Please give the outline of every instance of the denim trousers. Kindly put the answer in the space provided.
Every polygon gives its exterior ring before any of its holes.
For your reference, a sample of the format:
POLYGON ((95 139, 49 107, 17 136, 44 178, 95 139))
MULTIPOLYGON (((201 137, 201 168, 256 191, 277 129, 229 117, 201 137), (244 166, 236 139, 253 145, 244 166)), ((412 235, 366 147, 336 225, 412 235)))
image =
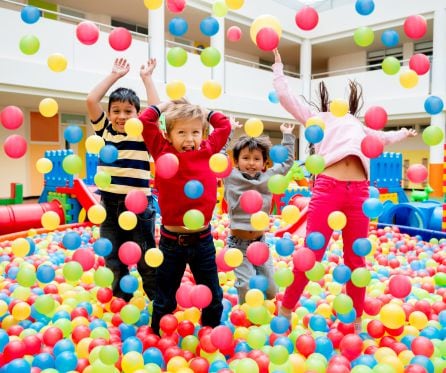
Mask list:
POLYGON ((202 310, 201 320, 203 326, 209 326, 214 327, 219 325, 223 309, 222 301, 223 293, 219 283, 218 273, 215 258, 215 248, 210 228, 197 234, 178 234, 168 231, 161 227, 161 234, 159 244, 159 248, 162 252, 164 256, 163 262, 157 269, 156 276, 157 290, 153 304, 153 308, 151 324, 152 330, 159 335, 159 326, 161 318, 165 315, 174 312, 177 306, 176 297, 176 293, 181 283, 187 263, 188 264, 196 283, 206 285, 211 291, 212 295, 212 299, 210 304, 202 310))
POLYGON ((132 294, 126 293, 121 290, 119 282, 123 276, 129 274, 129 270, 128 266, 122 263, 118 256, 118 252, 121 245, 128 241, 134 241, 141 247, 142 255, 137 265, 138 271, 142 279, 143 288, 145 292, 150 299, 154 299, 155 293, 155 275, 156 269, 149 266, 145 261, 144 254, 148 249, 156 247, 154 231, 155 227, 156 213, 153 207, 152 197, 148 196, 148 205, 144 212, 137 214, 137 224, 135 228, 131 230, 125 230, 120 227, 118 223, 119 216, 122 212, 127 211, 125 204, 125 196, 118 195, 115 197, 102 197, 101 202, 106 211, 107 217, 100 227, 100 236, 109 239, 112 244, 112 251, 105 259, 106 266, 114 273, 114 279, 112 285, 113 294, 127 301, 131 300, 132 294))
MULTIPOLYGON (((344 213, 347 219, 346 226, 342 229, 343 249, 343 261, 352 271, 361 267, 365 267, 365 258, 355 254, 352 247, 355 240, 359 238, 366 238, 368 234, 369 220, 362 210, 362 206, 365 200, 369 198, 369 184, 368 180, 360 181, 343 181, 324 175, 319 175, 316 180, 312 191, 312 195, 308 209, 306 235, 316 231, 322 233, 325 239, 326 246, 315 252, 317 262, 322 260, 333 231, 329 226, 327 220, 330 213, 334 211, 340 211, 344 213)), ((294 278, 293 283, 286 289, 282 303, 286 308, 293 309, 300 297, 305 287, 309 281, 304 272, 293 269, 294 278)), ((350 280, 346 285, 346 293, 352 298, 357 317, 362 316, 366 289, 362 287, 356 287, 350 280)))
POLYGON ((263 265, 259 266, 254 265, 248 260, 246 255, 248 246, 252 243, 258 241, 265 242, 265 237, 263 234, 261 237, 255 240, 251 240, 241 239, 235 236, 228 236, 227 243, 228 248, 237 248, 242 252, 243 256, 242 264, 234 269, 234 272, 236 276, 236 281, 235 285, 238 295, 238 303, 242 305, 245 301, 245 296, 249 289, 249 282, 252 277, 256 275, 261 275, 265 276, 268 282, 268 287, 266 291, 266 299, 272 299, 276 296, 277 288, 273 277, 274 273, 274 268, 271 253, 266 261, 263 265))

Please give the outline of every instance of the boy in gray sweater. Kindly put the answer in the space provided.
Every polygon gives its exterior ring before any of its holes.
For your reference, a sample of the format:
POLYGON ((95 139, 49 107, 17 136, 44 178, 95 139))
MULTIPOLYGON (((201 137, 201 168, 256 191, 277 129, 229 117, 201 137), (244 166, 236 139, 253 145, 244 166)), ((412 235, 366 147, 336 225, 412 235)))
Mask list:
MULTIPOLYGON (((251 224, 251 214, 245 212, 240 204, 240 198, 245 191, 254 190, 260 193, 263 201, 261 210, 268 214, 270 213, 272 201, 272 194, 268 187, 268 181, 271 176, 278 174, 285 175, 294 163, 295 136, 293 135, 294 125, 284 123, 279 127, 283 135, 282 145, 288 149, 288 158, 282 163, 276 163, 270 168, 266 168, 271 142, 267 136, 254 137, 242 136, 237 140, 233 147, 234 166, 230 175, 223 179, 224 185, 224 196, 227 202, 230 222, 230 234, 227 240, 227 247, 232 248, 239 248, 243 254, 243 263, 234 269, 236 277, 236 286, 238 293, 239 305, 244 303, 246 294, 249 289, 249 279, 257 274, 265 276, 268 281, 268 286, 266 293, 267 299, 273 299, 278 291, 273 278, 274 269, 271 254, 268 259, 263 265, 257 266, 250 263, 246 256, 247 249, 250 244, 257 241, 265 242, 264 231, 255 230, 251 224)), ((241 126, 236 122, 231 120, 233 129, 241 126)))

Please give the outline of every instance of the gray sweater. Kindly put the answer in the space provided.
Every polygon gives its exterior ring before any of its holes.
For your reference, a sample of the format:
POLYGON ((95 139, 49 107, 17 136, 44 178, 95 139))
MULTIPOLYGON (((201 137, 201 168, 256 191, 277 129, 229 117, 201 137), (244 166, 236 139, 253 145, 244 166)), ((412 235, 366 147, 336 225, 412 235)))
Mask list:
POLYGON ((292 166, 294 161, 295 136, 292 134, 283 134, 282 144, 288 149, 288 157, 285 162, 275 164, 264 172, 259 172, 254 178, 242 172, 237 168, 233 168, 231 174, 227 177, 223 179, 224 183, 224 196, 227 202, 230 221, 230 229, 236 229, 250 231, 254 230, 250 222, 251 214, 246 213, 240 206, 240 198, 244 191, 255 190, 262 195, 263 203, 261 210, 269 214, 272 202, 272 194, 268 188, 268 181, 270 177, 276 174, 280 174, 285 175, 292 166))

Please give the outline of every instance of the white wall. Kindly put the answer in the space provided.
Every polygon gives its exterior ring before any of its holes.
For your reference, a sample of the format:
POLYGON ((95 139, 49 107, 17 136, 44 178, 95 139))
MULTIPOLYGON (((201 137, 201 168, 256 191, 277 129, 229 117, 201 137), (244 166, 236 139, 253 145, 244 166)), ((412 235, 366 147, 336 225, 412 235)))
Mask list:
POLYGON ((367 51, 361 51, 354 53, 346 54, 330 57, 328 60, 328 66, 327 71, 333 71, 340 70, 350 68, 356 66, 366 66, 367 51))

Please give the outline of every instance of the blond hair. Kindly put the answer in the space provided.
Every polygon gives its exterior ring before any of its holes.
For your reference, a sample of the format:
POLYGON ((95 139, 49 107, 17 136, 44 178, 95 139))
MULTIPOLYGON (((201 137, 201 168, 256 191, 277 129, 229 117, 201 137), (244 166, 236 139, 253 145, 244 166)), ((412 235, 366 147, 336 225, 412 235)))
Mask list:
POLYGON ((191 104, 187 99, 183 98, 181 99, 172 101, 171 103, 164 112, 165 117, 166 131, 168 135, 174 127, 175 123, 179 121, 186 121, 198 119, 203 123, 203 132, 206 132, 208 125, 207 118, 207 114, 204 108, 198 105, 191 104))

